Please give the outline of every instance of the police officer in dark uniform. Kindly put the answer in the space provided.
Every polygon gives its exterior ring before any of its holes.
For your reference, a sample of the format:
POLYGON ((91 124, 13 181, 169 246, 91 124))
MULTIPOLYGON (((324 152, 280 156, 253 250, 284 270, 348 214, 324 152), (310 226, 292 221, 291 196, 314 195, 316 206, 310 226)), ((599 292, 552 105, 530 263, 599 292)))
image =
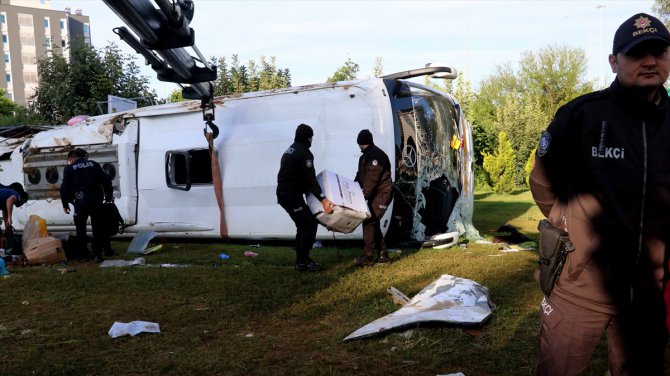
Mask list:
POLYGON ((367 201, 371 216, 363 222, 364 255, 356 260, 357 266, 365 266, 372 265, 374 253, 378 254, 377 263, 390 263, 388 252, 380 226, 380 221, 392 199, 393 183, 391 177, 391 165, 387 154, 374 144, 372 135, 369 130, 365 129, 358 133, 357 141, 362 153, 359 159, 357 175, 355 179, 361 186, 364 196, 367 201))
POLYGON ((296 239, 296 271, 317 271, 323 267, 309 258, 309 253, 315 240, 318 224, 304 199, 305 194, 311 193, 321 201, 324 212, 329 214, 333 211, 332 207, 333 203, 325 197, 316 179, 313 162, 314 158, 309 149, 311 145, 313 134, 312 128, 305 124, 300 124, 296 129, 294 142, 283 154, 277 178, 278 187, 276 191, 278 202, 290 216, 297 228, 296 239))
POLYGON ((92 250, 95 262, 102 262, 102 249, 110 250, 109 239, 104 233, 102 210, 103 200, 109 202, 113 200, 111 179, 102 169, 98 163, 87 159, 88 153, 80 147, 68 152, 67 161, 69 165, 64 168, 63 179, 60 189, 61 198, 65 214, 70 214, 69 203, 74 204, 74 219, 76 230, 77 247, 79 254, 85 257, 88 253, 86 246, 87 242, 86 227, 88 217, 90 216, 93 238, 92 250))

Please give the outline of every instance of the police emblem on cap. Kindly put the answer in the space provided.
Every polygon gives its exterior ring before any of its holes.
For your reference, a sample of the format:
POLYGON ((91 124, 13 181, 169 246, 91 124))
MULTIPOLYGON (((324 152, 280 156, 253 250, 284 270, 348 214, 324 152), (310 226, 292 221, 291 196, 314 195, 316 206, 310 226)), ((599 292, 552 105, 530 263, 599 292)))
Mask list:
POLYGON ((541 137, 539 145, 537 151, 537 155, 541 157, 542 156, 548 151, 550 144, 551 139, 551 135, 546 131, 542 131, 541 137))
POLYGON ((635 20, 634 25, 635 26, 639 29, 643 29, 649 27, 651 23, 651 22, 647 17, 641 16, 635 20))
POLYGON ((312 165, 312 160, 306 160, 306 164, 305 162, 307 168, 312 168, 313 164, 312 165))
POLYGON ((378 164, 377 160, 373 160, 372 163, 373 166, 377 166, 378 164))

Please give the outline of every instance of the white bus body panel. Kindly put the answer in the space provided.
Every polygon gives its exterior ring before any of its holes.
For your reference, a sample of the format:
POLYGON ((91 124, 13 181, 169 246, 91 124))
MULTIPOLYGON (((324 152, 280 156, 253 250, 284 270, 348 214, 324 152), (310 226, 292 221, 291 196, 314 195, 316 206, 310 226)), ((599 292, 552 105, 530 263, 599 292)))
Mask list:
MULTIPOLYGON (((314 130, 312 148, 316 172, 326 169, 354 179, 360 154, 356 139, 359 130, 369 129, 374 136, 375 144, 387 153, 394 165, 394 126, 389 98, 382 79, 371 79, 345 84, 326 84, 216 98, 215 121, 221 133, 214 141, 221 169, 225 215, 230 238, 255 239, 267 238, 290 239, 295 237, 295 225, 276 201, 276 179, 282 154, 293 141, 295 129, 299 123, 309 124, 314 130)), ((116 155, 117 175, 115 182, 115 201, 126 223, 133 224, 125 230, 128 237, 141 230, 153 230, 165 236, 202 237, 219 238, 219 212, 212 184, 194 185, 187 191, 167 187, 165 171, 166 153, 171 150, 208 148, 202 131, 204 124, 198 102, 182 102, 131 110, 123 113, 94 117, 73 126, 64 126, 37 134, 25 145, 14 150, 10 161, 2 161, 3 183, 18 181, 30 188, 30 184, 24 176, 22 154, 29 150, 53 154, 55 160, 65 163, 66 151, 72 147, 83 147, 96 159, 95 147, 116 155)), ((30 199, 28 204, 14 211, 16 229, 22 229, 31 213, 46 218, 49 231, 74 230, 72 216, 64 214, 58 192, 59 182, 43 189, 43 198, 30 199)), ((319 225, 318 238, 358 239, 363 236, 360 227, 350 234, 331 233, 319 225)), ((383 232, 388 228, 392 210, 391 206, 382 220, 383 232)))

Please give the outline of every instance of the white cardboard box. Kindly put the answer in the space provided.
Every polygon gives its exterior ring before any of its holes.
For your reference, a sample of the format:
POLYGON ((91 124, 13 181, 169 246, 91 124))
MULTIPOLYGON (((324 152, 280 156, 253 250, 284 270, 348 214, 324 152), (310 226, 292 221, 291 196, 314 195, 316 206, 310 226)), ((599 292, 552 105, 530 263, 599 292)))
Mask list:
POLYGON ((307 203, 318 221, 327 228, 332 231, 344 233, 351 233, 366 219, 370 217, 370 215, 362 190, 357 182, 335 173, 328 170, 324 170, 316 177, 326 197, 334 203, 333 214, 324 214, 322 205, 318 199, 311 194, 307 195, 307 203))

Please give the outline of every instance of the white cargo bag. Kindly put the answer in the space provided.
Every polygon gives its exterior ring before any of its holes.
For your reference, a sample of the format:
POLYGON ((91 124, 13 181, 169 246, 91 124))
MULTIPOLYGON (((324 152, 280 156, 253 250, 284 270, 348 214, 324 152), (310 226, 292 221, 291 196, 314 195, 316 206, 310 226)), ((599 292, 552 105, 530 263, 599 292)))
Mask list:
POLYGON ((335 173, 328 170, 323 170, 316 178, 326 197, 334 203, 333 214, 326 214, 320 201, 311 194, 307 194, 307 203, 318 221, 327 228, 332 231, 344 233, 351 233, 366 219, 370 217, 370 215, 362 190, 357 182, 335 173))

